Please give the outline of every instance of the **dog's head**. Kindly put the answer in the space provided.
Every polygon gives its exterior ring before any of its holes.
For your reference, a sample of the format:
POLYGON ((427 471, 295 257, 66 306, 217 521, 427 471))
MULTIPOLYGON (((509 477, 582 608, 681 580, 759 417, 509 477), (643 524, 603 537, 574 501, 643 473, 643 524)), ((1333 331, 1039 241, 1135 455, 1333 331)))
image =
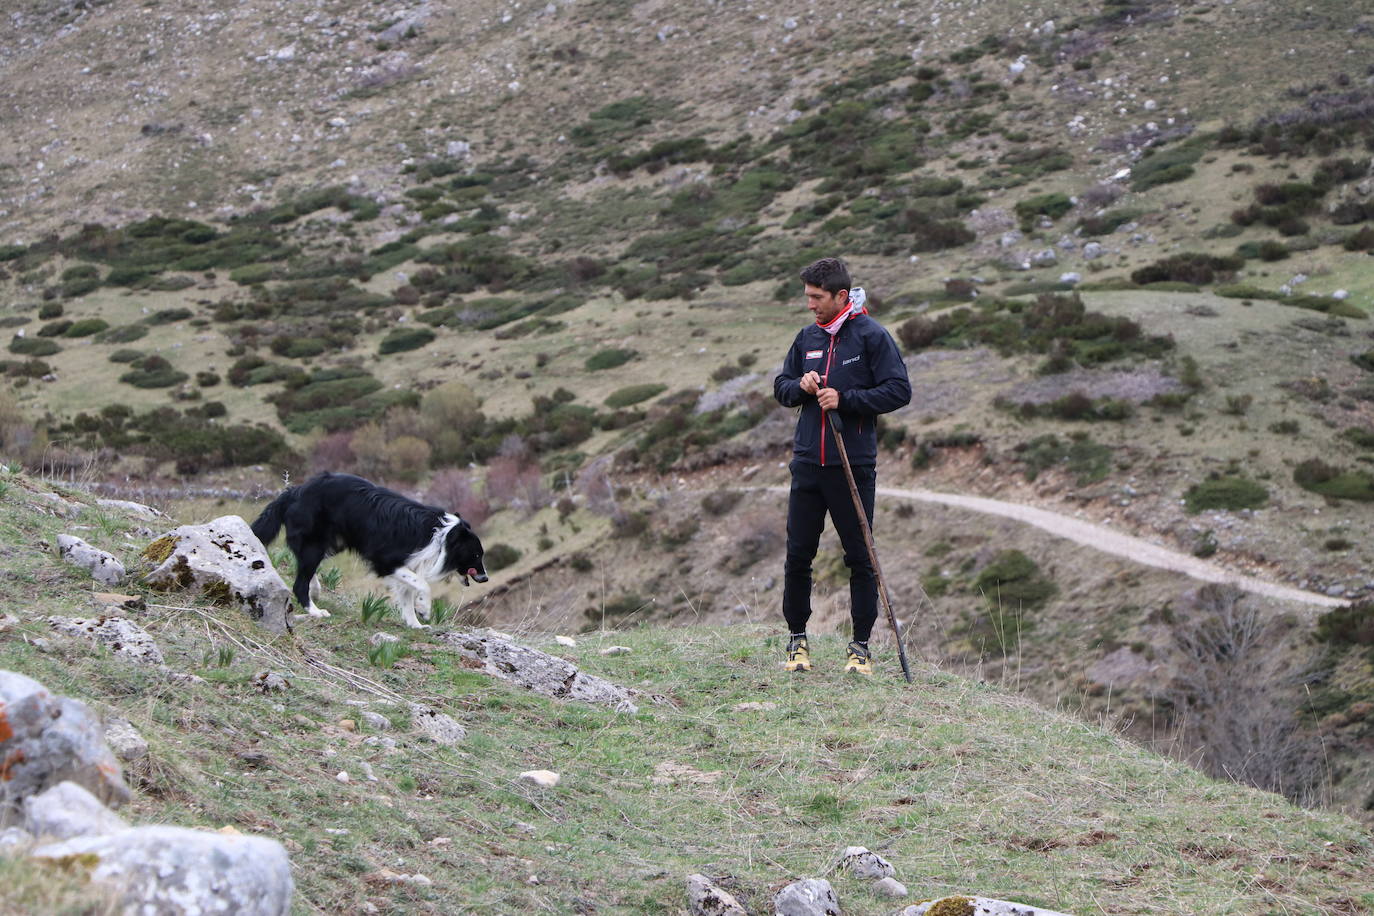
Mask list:
POLYGON ((483 562, 483 548, 480 540, 466 520, 461 520, 449 530, 445 540, 445 555, 444 572, 461 574, 464 585, 470 585, 469 579, 483 584, 488 581, 483 562))

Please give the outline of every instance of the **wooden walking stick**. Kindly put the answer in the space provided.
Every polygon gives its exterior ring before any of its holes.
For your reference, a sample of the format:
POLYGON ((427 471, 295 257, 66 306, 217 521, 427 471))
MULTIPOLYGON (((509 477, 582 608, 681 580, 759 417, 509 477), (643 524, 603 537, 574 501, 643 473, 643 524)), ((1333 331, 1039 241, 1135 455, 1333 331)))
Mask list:
POLYGON ((836 444, 838 448, 868 553, 877 581, 880 596, 895 637, 901 668, 906 681, 911 684, 912 678, 904 648, 901 629, 891 606, 890 600, 876 552, 870 526, 857 487, 842 438, 843 425, 836 411, 827 411, 836 444))

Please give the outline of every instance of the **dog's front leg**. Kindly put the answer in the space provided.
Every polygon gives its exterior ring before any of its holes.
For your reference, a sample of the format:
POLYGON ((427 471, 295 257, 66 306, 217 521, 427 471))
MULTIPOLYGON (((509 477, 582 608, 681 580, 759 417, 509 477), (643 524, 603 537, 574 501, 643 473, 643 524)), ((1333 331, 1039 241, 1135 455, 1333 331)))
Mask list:
POLYGON ((409 569, 403 567, 393 572, 391 578, 409 590, 409 602, 398 602, 405 624, 412 628, 425 628, 416 615, 416 609, 422 606, 425 610, 425 618, 429 617, 430 590, 428 584, 419 576, 409 569))

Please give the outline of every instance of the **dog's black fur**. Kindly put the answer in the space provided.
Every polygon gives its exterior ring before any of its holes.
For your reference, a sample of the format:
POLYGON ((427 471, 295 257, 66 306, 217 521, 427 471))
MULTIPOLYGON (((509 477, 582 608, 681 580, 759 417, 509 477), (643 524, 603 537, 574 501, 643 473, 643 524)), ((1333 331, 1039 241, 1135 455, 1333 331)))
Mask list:
POLYGON ((252 531, 264 545, 271 543, 284 525, 287 544, 296 557, 297 571, 293 593, 303 609, 314 616, 329 616, 313 604, 310 590, 312 580, 325 557, 346 549, 359 553, 377 575, 386 579, 407 626, 419 627, 415 611, 429 619, 429 583, 456 573, 480 583, 487 581, 481 542, 466 521, 440 508, 423 504, 357 476, 324 472, 277 495, 252 525, 252 531))

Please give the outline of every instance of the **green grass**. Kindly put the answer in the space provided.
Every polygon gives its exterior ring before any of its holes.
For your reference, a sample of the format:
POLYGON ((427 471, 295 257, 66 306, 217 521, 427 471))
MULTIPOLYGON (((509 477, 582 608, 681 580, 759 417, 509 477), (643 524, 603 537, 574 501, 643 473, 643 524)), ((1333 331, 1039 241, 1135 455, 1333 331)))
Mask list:
MULTIPOLYGON (((1374 894, 1368 833, 1343 816, 1293 808, 1276 796, 1211 780, 1092 726, 916 661, 914 687, 902 682, 891 647, 876 642, 878 672, 871 680, 842 677, 843 636, 813 637, 817 670, 800 679, 778 669, 783 646, 776 626, 629 630, 583 634, 573 649, 534 633, 527 640, 572 660, 589 672, 644 691, 637 715, 541 697, 474 671, 426 634, 403 631, 395 618, 363 622, 356 614, 300 623, 294 635, 270 637, 231 612, 153 594, 139 622, 153 633, 174 669, 201 673, 206 683, 180 684, 79 642, 36 653, 27 640, 46 633, 43 622, 30 618, 0 638, 0 665, 129 718, 149 743, 152 765, 123 814, 135 823, 163 822, 215 828, 226 824, 281 840, 291 848, 299 914, 357 910, 369 899, 387 911, 570 912, 592 899, 600 913, 672 912, 682 907, 683 879, 693 872, 734 875, 732 891, 760 912, 778 883, 826 872, 842 848, 857 843, 881 849, 917 899, 969 891, 1083 913, 1104 907, 1126 912, 1252 913, 1274 901, 1255 874, 1282 885, 1292 911, 1317 911, 1328 899, 1374 894), (411 700, 438 707, 463 723, 470 737, 452 749, 429 744, 408 731, 411 700), (386 887, 363 880, 383 868, 427 875, 431 887, 386 887), (264 667, 291 680, 289 697, 260 695, 248 683, 264 667), (561 785, 547 791, 521 783, 516 774, 537 767, 561 773, 561 785), (399 648, 374 658, 366 639, 379 626, 403 636, 399 648), (250 767, 239 756, 246 722, 266 763, 250 767), (393 722, 387 733, 357 723, 358 701, 393 722), (364 739, 388 734, 401 742, 393 753, 364 739), (612 854, 628 867, 592 870, 588 865, 612 854), (613 643, 630 647, 629 655, 602 657, 598 649, 613 643), (739 703, 762 701, 773 708, 737 711, 739 703)), ((0 601, 72 614, 88 601, 89 581, 44 553, 26 552, 13 558, 14 574, 0 582, 0 601)), ((0 537, 54 537, 63 523, 28 504, 37 485, 20 475, 0 506, 0 537)), ((0 892, 15 911, 62 912, 46 902, 60 887, 20 864, 0 892)), ((893 909, 858 879, 830 872, 847 914, 887 914, 893 909)), ((132 519, 88 532, 96 546, 126 554, 132 519)), ((1008 555, 1005 574, 1032 573, 1008 555)))

